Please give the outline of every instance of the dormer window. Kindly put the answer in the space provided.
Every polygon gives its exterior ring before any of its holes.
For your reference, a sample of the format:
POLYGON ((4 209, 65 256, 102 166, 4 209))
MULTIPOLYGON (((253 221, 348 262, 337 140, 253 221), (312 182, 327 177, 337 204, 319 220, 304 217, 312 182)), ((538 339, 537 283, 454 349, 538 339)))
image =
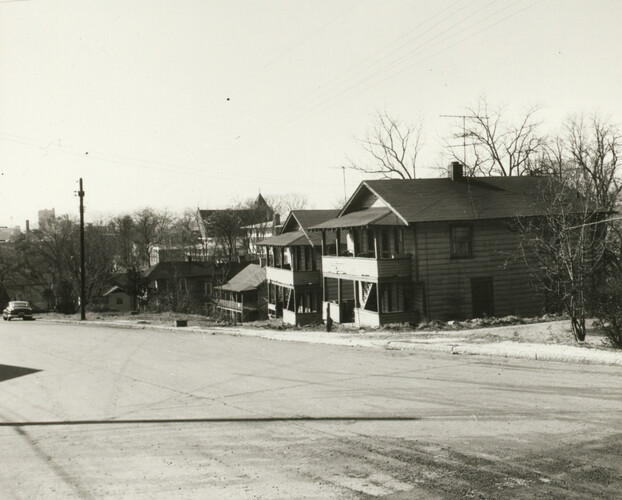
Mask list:
POLYGON ((473 227, 469 224, 461 224, 459 225, 450 225, 450 240, 451 258, 459 259, 462 258, 473 258, 473 227))

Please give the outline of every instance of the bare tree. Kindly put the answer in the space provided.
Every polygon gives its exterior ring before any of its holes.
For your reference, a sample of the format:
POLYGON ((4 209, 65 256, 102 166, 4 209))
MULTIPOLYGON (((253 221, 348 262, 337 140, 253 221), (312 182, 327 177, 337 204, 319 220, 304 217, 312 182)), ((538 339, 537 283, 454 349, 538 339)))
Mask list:
MULTIPOLYGON (((62 312, 74 312, 77 306, 80 288, 80 248, 79 227, 76 221, 66 215, 55 219, 40 229, 21 236, 15 243, 16 252, 20 255, 20 265, 17 271, 25 281, 41 288, 44 296, 48 299, 48 305, 62 312)), ((86 297, 87 304, 102 294, 102 288, 112 275, 114 268, 115 250, 116 246, 115 237, 108 226, 100 225, 88 225, 85 230, 86 297)))
POLYGON ((240 219, 238 213, 234 210, 229 209, 225 210, 218 210, 211 214, 205 222, 207 232, 214 238, 215 244, 215 257, 217 261, 233 262, 238 259, 238 242, 242 235, 240 219))
MULTIPOLYGON (((605 213, 613 214, 618 211, 622 189, 622 169, 618 159, 618 151, 621 146, 621 135, 617 126, 601 116, 595 114, 589 117, 580 114, 571 116, 564 125, 562 133, 550 141, 542 155, 538 172, 563 179, 566 184, 572 183, 573 187, 590 199, 605 213)), ((603 224, 604 234, 607 239, 606 262, 609 267, 622 268, 622 227, 615 217, 603 224)))
POLYGON ((373 163, 368 165, 362 165, 353 161, 349 162, 348 168, 383 178, 391 178, 414 179, 416 175, 416 165, 418 156, 422 147, 423 131, 423 126, 421 122, 416 125, 404 125, 396 118, 391 116, 385 111, 377 111, 374 125, 364 138, 357 141, 361 146, 373 159, 373 163))
POLYGON ((570 156, 570 163, 581 173, 581 180, 585 187, 590 190, 601 207, 612 210, 619 201, 622 190, 622 181, 620 177, 620 166, 618 162, 618 151, 622 144, 622 137, 617 127, 598 115, 592 115, 589 119, 582 115, 575 115, 568 120, 566 124, 568 152, 570 156))
POLYGON ((540 107, 534 106, 525 111, 516 123, 509 122, 502 108, 490 108, 485 99, 480 99, 477 108, 467 108, 463 130, 454 134, 453 139, 461 139, 467 144, 468 152, 465 159, 462 147, 455 144, 446 144, 446 148, 453 159, 463 162, 469 175, 490 175, 513 176, 529 174, 538 167, 540 158, 546 145, 546 139, 539 131, 540 123, 535 119, 540 107))
POLYGON ((301 210, 307 208, 309 204, 308 198, 306 195, 299 193, 284 193, 286 194, 268 195, 265 197, 268 204, 273 210, 274 212, 283 216, 287 215, 291 210, 301 210))
POLYGON ((135 243, 138 249, 139 262, 142 267, 149 267, 151 251, 156 244, 166 242, 170 239, 170 235, 169 231, 172 218, 166 210, 162 211, 157 211, 151 208, 147 207, 135 213, 133 218, 134 222, 134 229, 135 243))
POLYGON ((519 247, 522 258, 530 271, 536 287, 548 298, 549 307, 565 311, 569 315, 574 336, 577 341, 584 341, 586 334, 586 318, 589 312, 599 278, 602 277, 606 243, 601 222, 604 216, 593 198, 585 196, 577 191, 571 182, 562 181, 551 178, 542 178, 539 203, 543 214, 536 217, 516 219, 515 223, 521 236, 519 247))
POLYGON ((130 215, 125 214, 115 217, 110 221, 110 225, 114 233, 117 244, 118 264, 122 269, 129 269, 133 268, 137 265, 135 252, 134 251, 134 242, 135 238, 134 233, 134 221, 130 215))

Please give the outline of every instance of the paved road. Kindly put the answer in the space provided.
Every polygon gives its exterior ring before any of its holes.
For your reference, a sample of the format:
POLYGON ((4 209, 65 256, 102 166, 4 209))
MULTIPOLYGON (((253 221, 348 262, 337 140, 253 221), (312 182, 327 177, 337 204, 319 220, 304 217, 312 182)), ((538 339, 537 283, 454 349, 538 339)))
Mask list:
POLYGON ((419 498, 617 498, 622 488, 622 371, 619 367, 587 366, 486 358, 449 356, 271 341, 240 337, 142 330, 128 330, 12 321, 0 323, 0 406, 0 498, 100 497, 153 498, 419 498))

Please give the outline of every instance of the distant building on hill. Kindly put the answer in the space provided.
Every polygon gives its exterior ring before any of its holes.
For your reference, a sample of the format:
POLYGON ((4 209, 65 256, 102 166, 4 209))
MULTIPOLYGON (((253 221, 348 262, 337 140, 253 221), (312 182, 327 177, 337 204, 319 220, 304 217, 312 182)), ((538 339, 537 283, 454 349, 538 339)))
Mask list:
POLYGON ((55 209, 53 208, 51 209, 43 209, 38 211, 38 221, 39 229, 45 229, 49 224, 55 220, 55 209))
POLYGON ((0 226, 0 244, 6 243, 13 239, 16 235, 20 233, 20 229, 19 226, 12 228, 5 226, 0 226))

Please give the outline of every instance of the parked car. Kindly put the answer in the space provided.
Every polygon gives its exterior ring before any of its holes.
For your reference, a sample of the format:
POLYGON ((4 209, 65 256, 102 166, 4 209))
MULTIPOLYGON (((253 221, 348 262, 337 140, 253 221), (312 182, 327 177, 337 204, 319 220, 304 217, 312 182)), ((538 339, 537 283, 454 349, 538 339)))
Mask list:
POLYGON ((33 313, 31 307, 27 301, 11 301, 8 305, 3 311, 3 320, 10 320, 14 318, 20 318, 24 320, 33 320, 33 313))

